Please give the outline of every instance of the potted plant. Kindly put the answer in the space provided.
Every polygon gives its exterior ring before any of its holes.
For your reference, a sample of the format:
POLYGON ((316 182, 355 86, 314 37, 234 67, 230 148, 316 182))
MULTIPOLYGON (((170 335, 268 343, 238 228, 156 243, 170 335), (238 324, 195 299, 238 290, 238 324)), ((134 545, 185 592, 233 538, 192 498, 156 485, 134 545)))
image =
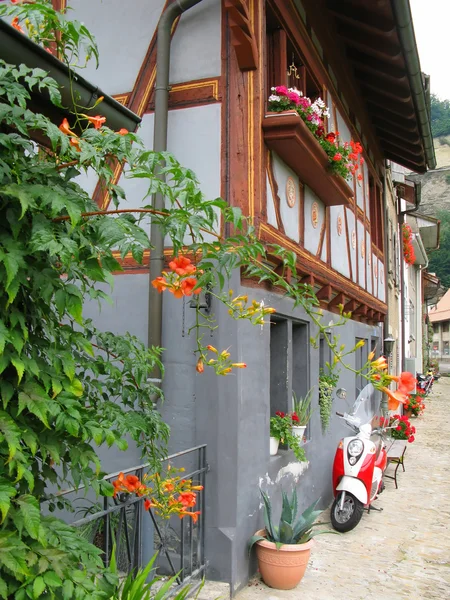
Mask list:
POLYGON ((293 412, 291 413, 292 427, 292 433, 302 441, 308 424, 311 418, 313 411, 311 405, 313 388, 309 390, 304 398, 297 398, 295 392, 293 392, 293 412))
POLYGON ((414 435, 416 431, 415 427, 411 425, 410 421, 408 419, 405 415, 401 416, 397 414, 390 418, 390 422, 389 425, 393 427, 390 434, 392 438, 400 440, 406 440, 411 444, 415 439, 414 435))
POLYGON ((313 531, 314 522, 322 511, 316 509, 320 499, 313 502, 297 519, 298 505, 297 493, 295 488, 290 501, 286 493, 282 490, 282 507, 279 525, 275 526, 273 521, 272 508, 269 497, 261 490, 264 506, 264 516, 265 528, 256 532, 249 541, 249 552, 255 544, 260 572, 263 580, 269 587, 277 589, 292 589, 300 582, 305 572, 309 559, 314 536, 323 533, 334 533, 326 531, 313 531))
POLYGON ((278 451, 278 447, 280 442, 289 446, 294 453, 297 460, 301 462, 306 461, 305 453, 301 445, 302 440, 292 433, 292 421, 290 416, 281 411, 277 411, 275 416, 270 418, 270 455, 276 455, 278 451))

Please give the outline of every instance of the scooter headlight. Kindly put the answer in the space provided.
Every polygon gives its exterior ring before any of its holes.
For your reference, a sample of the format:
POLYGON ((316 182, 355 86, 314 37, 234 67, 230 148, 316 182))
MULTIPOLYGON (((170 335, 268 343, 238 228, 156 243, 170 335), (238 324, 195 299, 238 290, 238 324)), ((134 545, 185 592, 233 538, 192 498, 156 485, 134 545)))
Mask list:
POLYGON ((356 456, 360 455, 363 451, 364 446, 362 441, 358 439, 351 441, 348 446, 348 454, 351 456, 356 456))

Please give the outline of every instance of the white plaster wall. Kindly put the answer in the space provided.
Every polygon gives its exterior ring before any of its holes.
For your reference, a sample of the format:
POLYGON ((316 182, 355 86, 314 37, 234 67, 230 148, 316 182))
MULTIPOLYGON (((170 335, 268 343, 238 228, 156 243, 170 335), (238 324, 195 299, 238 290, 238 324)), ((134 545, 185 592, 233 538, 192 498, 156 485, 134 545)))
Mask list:
MULTIPOLYGON (((358 284, 364 289, 366 285, 365 280, 365 275, 366 253, 364 258, 361 253, 362 241, 365 241, 365 229, 362 223, 358 219, 357 224, 357 245, 358 267, 359 270, 358 275, 358 284)), ((367 254, 367 244, 365 250, 367 254)))
POLYGON ((384 302, 386 297, 386 289, 385 280, 384 265, 382 261, 378 259, 378 298, 382 301, 384 302), (383 277, 381 277, 381 273, 383 273, 383 277))
POLYGON ((335 132, 336 130, 336 125, 334 117, 333 104, 333 100, 332 96, 328 90, 327 93, 327 97, 325 101, 327 105, 330 110, 330 116, 328 120, 328 125, 327 127, 328 131, 332 131, 335 132))
POLYGON ((273 152, 273 173, 278 186, 278 193, 280 200, 280 212, 283 225, 287 236, 298 243, 300 239, 299 232, 300 191, 299 188, 298 177, 295 172, 291 169, 273 152), (295 204, 292 208, 287 204, 286 191, 286 184, 288 177, 292 178, 294 182, 297 200, 295 204))
POLYGON ((349 209, 345 209, 347 218, 348 230, 348 234, 350 242, 349 244, 350 248, 350 257, 352 269, 352 275, 353 281, 357 282, 356 271, 357 245, 355 249, 352 246, 352 231, 356 231, 355 216, 353 212, 349 209))
POLYGON ((269 224, 277 228, 277 222, 273 196, 271 187, 268 175, 266 175, 266 191, 267 205, 266 209, 267 215, 267 219, 269 224))
POLYGON ((332 206, 330 209, 330 224, 331 246, 331 266, 337 271, 347 277, 350 277, 350 269, 348 257, 347 241, 347 237, 345 225, 345 208, 342 206, 332 206), (338 216, 341 216, 342 222, 342 233, 339 237, 337 229, 338 216))
POLYGON ((375 297, 377 292, 376 285, 376 280, 373 284, 374 276, 373 272, 374 268, 374 261, 376 261, 376 257, 373 256, 371 248, 371 239, 370 235, 366 230, 366 258, 365 256, 366 264, 367 280, 366 284, 366 288, 368 292, 372 294, 372 289, 375 297), (370 264, 368 263, 370 259, 370 264))
POLYGON ((73 9, 70 13, 70 17, 82 21, 95 37, 99 48, 100 58, 100 66, 97 72, 92 59, 86 68, 80 72, 83 77, 94 83, 106 93, 110 95, 131 91, 137 76, 160 17, 165 0, 134 0, 128 3, 121 0, 69 0, 68 5, 73 9))
POLYGON ((305 225, 304 232, 304 248, 315 255, 317 252, 319 245, 321 229, 325 218, 325 209, 323 203, 313 191, 307 186, 304 187, 304 221, 305 225), (313 228, 311 216, 311 208, 314 202, 317 202, 319 209, 319 220, 316 228, 313 228))
MULTIPOLYGON (((211 105, 170 111, 168 125, 168 151, 172 152, 182 166, 193 170, 199 181, 199 187, 207 199, 213 199, 220 196, 221 183, 220 154, 221 142, 220 119, 221 104, 212 104, 211 105)), ((145 198, 148 190, 148 182, 144 179, 128 179, 123 175, 119 183, 124 188, 127 198, 125 202, 121 201, 120 208, 125 208, 131 206, 138 208, 150 204, 150 198, 145 198)), ((153 144, 154 114, 149 114, 144 116, 139 132, 147 148, 151 149, 153 144)))
POLYGON ((171 58, 170 79, 171 83, 177 83, 221 75, 221 0, 203 0, 200 4, 185 12, 182 16, 173 38, 171 49, 171 58))

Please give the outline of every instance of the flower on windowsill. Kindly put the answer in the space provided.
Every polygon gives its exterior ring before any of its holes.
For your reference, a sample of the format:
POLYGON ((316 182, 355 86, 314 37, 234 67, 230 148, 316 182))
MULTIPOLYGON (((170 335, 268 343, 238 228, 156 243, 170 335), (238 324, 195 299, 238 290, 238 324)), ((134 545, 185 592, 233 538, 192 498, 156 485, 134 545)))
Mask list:
POLYGON ((411 425, 411 423, 405 415, 400 416, 398 414, 391 417, 389 421, 389 426, 393 427, 393 429, 390 429, 390 434, 392 438, 400 440, 406 440, 410 443, 414 442, 415 438, 414 435, 416 431, 415 427, 411 425), (397 424, 395 427, 395 422, 397 424))
POLYGON ((363 181, 363 175, 357 172, 364 163, 364 159, 361 155, 363 151, 361 143, 352 141, 343 143, 339 141, 339 132, 328 132, 325 136, 325 121, 330 117, 330 112, 321 98, 312 101, 295 88, 288 88, 284 86, 277 86, 270 89, 272 93, 268 99, 268 111, 281 113, 290 110, 296 111, 312 133, 328 156, 330 173, 342 176, 345 180, 355 176, 358 182, 363 181))

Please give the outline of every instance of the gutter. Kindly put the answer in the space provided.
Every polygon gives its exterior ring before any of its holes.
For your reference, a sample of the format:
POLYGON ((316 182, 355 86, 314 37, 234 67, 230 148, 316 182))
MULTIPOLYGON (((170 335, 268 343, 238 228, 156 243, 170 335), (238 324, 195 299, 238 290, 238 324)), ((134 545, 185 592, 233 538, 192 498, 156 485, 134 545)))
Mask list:
POLYGON ((415 37, 409 0, 391 0, 392 10, 396 24, 398 37, 402 48, 406 64, 411 89, 424 147, 426 161, 429 169, 435 169, 436 163, 430 119, 430 100, 429 77, 422 75, 415 37))
POLYGON ((107 126, 116 131, 123 127, 134 133, 141 120, 138 116, 110 96, 106 95, 96 86, 92 84, 72 70, 54 56, 32 41, 25 35, 19 32, 0 18, 0 58, 9 64, 16 65, 24 64, 30 68, 40 68, 47 72, 49 76, 57 82, 61 92, 63 109, 52 104, 46 93, 31 93, 32 99, 30 109, 33 110, 33 105, 58 125, 65 116, 70 122, 74 108, 73 97, 77 98, 77 105, 88 109, 94 105, 100 96, 104 96, 103 100, 95 109, 95 115, 105 116, 107 126))
MULTIPOLYGON (((169 93, 170 55, 172 29, 175 21, 183 13, 198 4, 203 0, 175 0, 163 13, 158 24, 157 41, 157 51, 155 95, 154 128, 153 151, 162 152, 167 150, 168 110, 169 93)), ((150 232, 151 245, 150 258, 149 283, 148 328, 148 347, 162 347, 162 314, 163 310, 162 295, 151 285, 151 281, 160 276, 164 268, 164 236, 159 225, 152 220, 150 232)), ((154 197, 153 208, 160 211, 164 209, 164 196, 158 192, 154 197)), ((151 381, 159 385, 162 380, 161 369, 156 365, 151 375, 151 381)), ((164 181, 165 175, 161 174, 160 178, 164 181)))

